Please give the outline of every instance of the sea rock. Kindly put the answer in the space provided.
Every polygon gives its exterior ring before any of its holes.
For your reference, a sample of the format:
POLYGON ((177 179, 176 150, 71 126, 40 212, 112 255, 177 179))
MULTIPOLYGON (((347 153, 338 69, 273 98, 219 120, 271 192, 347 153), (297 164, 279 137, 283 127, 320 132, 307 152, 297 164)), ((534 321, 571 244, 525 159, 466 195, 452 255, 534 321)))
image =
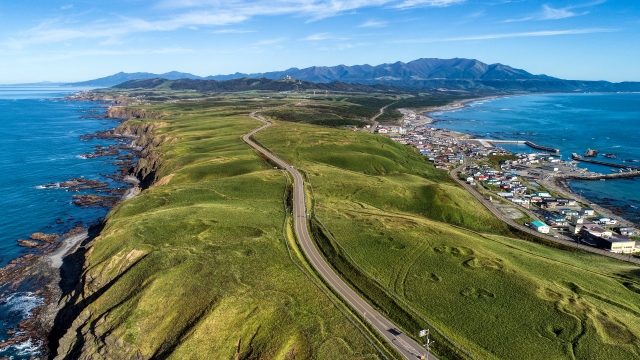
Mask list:
POLYGON ((96 145, 93 153, 82 154, 81 156, 84 158, 96 158, 106 156, 116 156, 120 155, 119 147, 114 145, 110 145, 109 147, 104 147, 100 145, 96 145))
POLYGON ((36 232, 32 234, 28 237, 32 240, 36 240, 43 241, 49 243, 56 241, 60 236, 57 234, 47 234, 40 232, 36 232))
POLYGON ((119 199, 118 197, 110 196, 102 196, 91 194, 85 195, 74 195, 73 198, 72 203, 78 206, 91 207, 109 207, 115 205, 119 199))
POLYGON ((42 243, 38 241, 30 240, 19 239, 17 241, 19 245, 19 246, 28 247, 36 247, 42 245, 42 243))
POLYGON ((71 179, 59 184, 60 187, 67 189, 71 191, 76 191, 90 189, 109 187, 107 182, 102 182, 98 180, 87 179, 81 178, 73 178, 71 179))

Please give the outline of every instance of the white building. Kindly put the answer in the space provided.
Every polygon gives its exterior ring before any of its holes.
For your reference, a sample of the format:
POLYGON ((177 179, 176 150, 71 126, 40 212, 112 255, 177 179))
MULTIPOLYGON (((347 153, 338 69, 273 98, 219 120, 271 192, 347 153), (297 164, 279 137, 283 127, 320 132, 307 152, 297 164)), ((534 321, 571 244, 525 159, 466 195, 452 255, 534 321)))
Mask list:
POLYGON ((550 229, 550 227, 546 224, 540 221, 535 220, 537 221, 533 221, 530 225, 532 228, 541 233, 549 233, 550 229))

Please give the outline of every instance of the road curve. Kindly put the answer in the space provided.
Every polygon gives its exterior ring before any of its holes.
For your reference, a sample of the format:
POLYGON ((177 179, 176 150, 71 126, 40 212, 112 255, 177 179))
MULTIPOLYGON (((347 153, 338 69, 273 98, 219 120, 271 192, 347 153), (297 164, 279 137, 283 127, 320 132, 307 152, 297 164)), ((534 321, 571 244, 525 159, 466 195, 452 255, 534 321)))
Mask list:
MULTIPOLYGON (((358 312, 363 315, 374 328, 407 359, 419 359, 427 353, 421 345, 401 331, 392 323, 378 312, 348 286, 334 271, 321 255, 311 238, 308 228, 306 205, 306 197, 303 178, 300 173, 289 164, 251 140, 253 135, 269 127, 271 123, 255 112, 249 115, 254 119, 262 122, 265 124, 243 136, 243 141, 290 173, 294 179, 293 207, 294 221, 294 229, 301 246, 307 257, 316 270, 339 295, 358 312)), ((438 360, 435 356, 429 354, 429 359, 438 360)))

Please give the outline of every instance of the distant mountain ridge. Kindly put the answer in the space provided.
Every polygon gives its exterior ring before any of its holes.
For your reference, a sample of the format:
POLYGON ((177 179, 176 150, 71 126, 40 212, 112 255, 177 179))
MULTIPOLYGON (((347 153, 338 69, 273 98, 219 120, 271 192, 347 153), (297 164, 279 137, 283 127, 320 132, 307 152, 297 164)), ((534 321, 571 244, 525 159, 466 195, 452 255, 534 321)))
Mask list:
POLYGON ((293 68, 283 71, 250 74, 238 73, 230 75, 224 75, 210 76, 204 79, 227 80, 246 77, 253 78, 260 78, 279 79, 288 76, 298 79, 321 83, 336 81, 348 82, 375 81, 414 81, 440 79, 457 80, 560 80, 546 75, 534 75, 526 71, 501 64, 493 64, 489 65, 477 60, 456 58, 447 59, 423 58, 406 63, 402 62, 372 66, 367 64, 351 66, 341 65, 329 67, 323 66, 315 66, 303 69, 293 68))
POLYGON ((317 83, 329 83, 336 82, 369 85, 382 84, 401 88, 430 90, 439 89, 496 92, 577 92, 600 91, 604 92, 629 91, 640 91, 640 83, 634 82, 614 83, 603 81, 591 81, 565 80, 545 75, 535 75, 521 69, 517 69, 503 64, 487 64, 475 59, 456 58, 452 59, 423 58, 406 63, 402 62, 372 66, 367 64, 350 66, 343 65, 333 66, 315 66, 301 69, 291 68, 286 70, 262 73, 240 73, 202 77, 191 74, 173 71, 165 74, 139 73, 119 73, 111 76, 84 82, 69 84, 75 86, 94 86, 107 87, 133 80, 160 78, 170 80, 186 79, 227 81, 245 78, 278 80, 288 76, 300 80, 317 83))
POLYGON ((383 84, 369 85, 353 84, 336 81, 329 83, 319 83, 290 79, 285 79, 275 80, 264 78, 244 78, 219 81, 215 80, 185 79, 171 80, 159 78, 131 80, 112 87, 116 89, 150 89, 159 88, 177 90, 195 90, 201 92, 230 92, 255 90, 270 91, 293 91, 306 90, 350 92, 362 92, 366 93, 379 92, 401 92, 402 89, 394 88, 383 84))
POLYGON ((127 81, 144 79, 163 78, 168 80, 189 79, 201 79, 203 78, 189 73, 185 73, 174 71, 173 71, 162 74, 156 74, 144 72, 130 73, 119 72, 119 73, 109 76, 92 80, 82 82, 70 83, 65 85, 72 86, 85 86, 108 87, 123 83, 127 81))

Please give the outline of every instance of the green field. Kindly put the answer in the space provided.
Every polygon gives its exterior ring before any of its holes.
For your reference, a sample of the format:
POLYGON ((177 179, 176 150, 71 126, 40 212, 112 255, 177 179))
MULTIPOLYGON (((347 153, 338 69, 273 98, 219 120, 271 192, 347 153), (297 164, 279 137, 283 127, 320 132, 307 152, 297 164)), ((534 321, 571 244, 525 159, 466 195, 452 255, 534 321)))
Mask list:
MULTIPOLYGON (((241 139, 241 135, 260 125, 246 115, 257 102, 226 99, 156 106, 152 109, 169 114, 154 135, 165 142, 158 150, 164 160, 156 185, 115 208, 110 214, 102 234, 88 246, 84 287, 73 299, 83 310, 62 340, 59 354, 75 358, 81 353, 87 358, 155 358, 190 359, 379 359, 378 351, 336 307, 332 301, 291 261, 283 233, 285 176, 262 161, 241 139)), ((136 119, 125 126, 133 127, 144 122, 136 119)))
MULTIPOLYGON (((497 219, 443 171, 437 170, 413 149, 381 136, 312 125, 319 109, 348 120, 374 116, 383 102, 394 101, 391 110, 400 104, 422 107, 453 99, 421 96, 370 98, 345 94, 315 99, 312 104, 271 109, 271 118, 289 117, 255 136, 259 142, 306 173, 314 199, 312 228, 319 247, 337 270, 373 304, 410 335, 425 327, 434 328, 435 351, 443 359, 628 359, 640 357, 640 269, 636 266, 589 253, 565 251, 514 238, 516 232, 497 219)), ((131 358, 216 359, 380 359, 379 351, 343 313, 344 309, 306 273, 290 229, 284 229, 286 176, 260 159, 241 139, 241 135, 261 125, 247 116, 253 110, 303 102, 280 94, 246 93, 144 107, 167 115, 155 133, 162 165, 156 174, 157 184, 111 211, 102 234, 88 246, 84 287, 72 300, 84 309, 61 342, 61 353, 74 357, 80 352, 106 358, 131 358)), ((189 98, 189 92, 174 93, 150 92, 146 97, 189 98)), ((143 124, 148 120, 134 120, 124 126, 143 124)))
MULTIPOLYGON (((280 122, 255 137, 279 156, 306 170, 315 195, 317 217, 337 241, 315 234, 325 255, 347 279, 407 331, 414 334, 428 320, 459 346, 480 359, 629 359, 640 357, 640 269, 635 266, 588 253, 564 251, 508 237, 510 231, 467 193, 451 181, 446 173, 437 171, 408 147, 396 144, 380 136, 280 122)), ((453 350, 456 346, 437 339, 436 352, 447 358, 454 358, 453 350)))

